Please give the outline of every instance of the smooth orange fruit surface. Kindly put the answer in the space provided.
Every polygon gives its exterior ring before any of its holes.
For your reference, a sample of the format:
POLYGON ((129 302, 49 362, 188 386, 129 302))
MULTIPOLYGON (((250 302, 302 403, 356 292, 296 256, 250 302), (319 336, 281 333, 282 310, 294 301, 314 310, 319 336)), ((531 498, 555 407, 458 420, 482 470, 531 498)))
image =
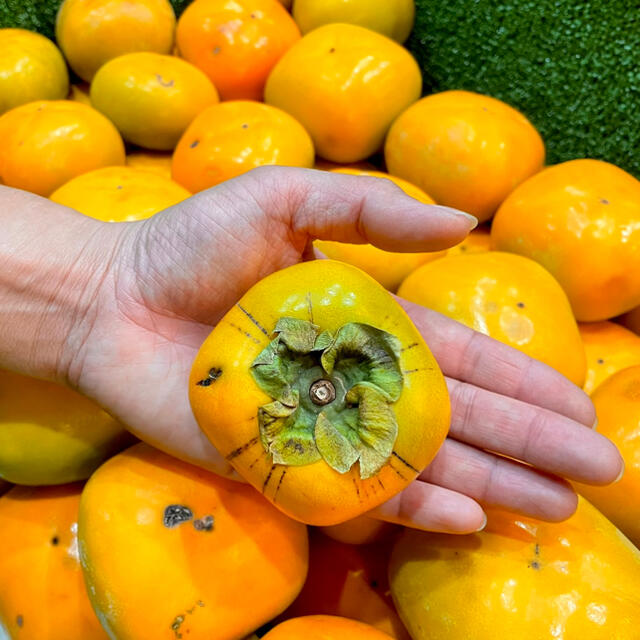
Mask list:
POLYGON ((146 52, 137 52, 118 57, 108 62, 97 71, 91 86, 91 101, 93 106, 109 118, 117 127, 125 140, 146 148, 160 150, 170 150, 174 148, 186 128, 196 116, 208 106, 218 102, 217 91, 205 74, 196 67, 176 57, 146 52))
POLYGON ((635 640, 638 636, 638 613, 640 609, 640 552, 601 513, 581 498, 577 512, 564 523, 548 523, 503 512, 488 512, 488 524, 483 532, 461 536, 427 533, 406 529, 393 551, 389 571, 392 595, 401 617, 414 640, 489 640, 512 638, 522 640, 560 639, 569 640, 635 640))
MULTIPOLYGON (((369 274, 387 289, 394 292, 405 278, 420 265, 443 256, 446 252, 434 252, 406 253, 385 251, 369 244, 355 244, 316 240, 313 245, 327 257, 354 265, 369 274)), ((399 187, 408 195, 426 204, 434 204, 434 200, 420 189, 408 182, 380 171, 344 168, 330 170, 337 173, 383 178, 391 181, 399 187)), ((391 225, 394 220, 389 219, 391 225)))
POLYGON ((496 249, 520 254, 536 260, 552 273, 566 291, 577 319, 586 322, 608 319, 631 309, 640 303, 640 181, 612 164, 596 160, 582 159, 567 162, 547 168, 518 187, 501 206, 492 225, 492 246, 496 249))
POLYGON ((250 101, 231 101, 208 107, 190 124, 177 145, 172 162, 172 175, 175 180, 194 193, 246 172, 255 167, 266 165, 285 165, 311 168, 314 161, 313 143, 301 124, 285 112, 270 106, 250 101))
POLYGON ((293 16, 302 32, 306 33, 322 25, 333 23, 342 23, 355 24, 370 29, 402 43, 407 39, 413 26, 415 14, 415 0, 296 0, 293 9, 293 16))
POLYGON ((619 371, 600 384, 592 395, 598 419, 597 431, 613 441, 618 448, 625 462, 625 470, 621 480, 614 484, 604 487, 593 487, 575 483, 576 489, 588 499, 626 535, 635 545, 640 547, 640 366, 636 365, 619 371))
POLYGON ((194 362, 189 383, 191 405, 199 425, 219 451, 238 472, 286 514, 315 526, 336 524, 363 514, 405 488, 434 457, 446 434, 451 416, 445 381, 436 362, 417 329, 391 295, 365 273, 345 263, 316 259, 273 273, 252 287, 217 325, 202 346, 194 362))
POLYGON ((178 22, 176 37, 180 54, 205 72, 216 86, 223 100, 243 99, 262 100, 265 81, 272 68, 281 57, 300 37, 299 29, 290 15, 277 0, 195 0, 184 12, 178 22))
POLYGON ((107 640, 107 636, 91 607, 84 582, 78 554, 77 524, 81 485, 74 484, 48 488, 14 487, 0 499, 0 584, 0 637, 4 627, 10 639, 31 640, 107 640))
POLYGON ((20 105, 37 100, 54 99, 62 99, 66 97, 69 89, 69 81, 66 64, 61 53, 51 40, 37 33, 22 29, 6 29, 0 29, 0 111, 0 115, 8 110, 20 105))
POLYGON ((481 226, 471 231, 467 237, 463 241, 446 251, 448 256, 455 255, 462 255, 486 252, 490 250, 490 231, 486 226, 481 226))
POLYGON ((191 196, 188 191, 171 179, 145 169, 123 166, 100 168, 86 173, 71 180, 55 191, 49 198, 55 202, 72 208, 84 214, 106 222, 121 222, 145 219, 191 196))
POLYGON ((85 479, 106 459, 134 441, 122 425, 89 399, 66 387, 0 369, 0 396, 4 399, 0 404, 0 477, 17 484, 32 485, 61 484, 85 479))
POLYGON ((420 267, 403 282, 398 291, 399 296, 437 311, 491 337, 507 344, 553 367, 580 387, 584 382, 586 371, 586 358, 581 338, 567 298, 561 287, 547 271, 534 261, 516 255, 500 252, 486 252, 477 254, 448 256, 420 267))
POLYGON ((2 142, 0 153, 0 178, 4 184, 48 197, 53 191, 73 177, 100 167, 124 164, 125 156, 124 144, 117 130, 111 122, 96 110, 77 101, 35 101, 11 110, 0 117, 0 138, 2 142))
POLYGON ((92 604, 110 636, 122 640, 157 640, 161 638, 215 638, 219 640, 235 640, 241 638, 279 614, 293 601, 303 584, 308 566, 308 545, 306 527, 286 517, 248 485, 226 479, 171 457, 144 444, 140 444, 107 461, 90 479, 82 495, 79 520, 80 555, 92 604))
POLYGON ((307 34, 282 57, 269 76, 265 90, 265 101, 290 113, 302 123, 312 136, 318 154, 325 159, 340 163, 351 163, 367 158, 381 147, 386 133, 393 120, 420 96, 422 81, 419 67, 409 52, 391 39, 359 26, 344 24, 333 24, 320 27, 307 34))
POLYGON ((171 172, 172 154, 165 152, 141 151, 134 151, 126 155, 126 165, 135 168, 147 170, 167 178, 171 178, 171 172))
POLYGON ((490 97, 466 91, 448 91, 424 97, 405 111, 396 119, 388 134, 385 145, 385 158, 389 172, 404 178, 422 188, 435 198, 438 203, 472 213, 481 222, 489 219, 512 190, 524 180, 542 169, 545 155, 544 144, 539 134, 525 116, 505 103, 490 97))
POLYGON ((338 524, 319 528, 328 537, 336 541, 349 545, 354 545, 367 544, 383 540, 390 535, 397 529, 396 525, 365 515, 338 524))
POLYGON ((77 0, 64 0, 58 12, 56 23, 56 39, 69 64, 76 74, 86 81, 91 81, 96 71, 109 60, 118 56, 135 51, 150 51, 160 53, 170 53, 173 44, 175 25, 175 16, 172 6, 167 0, 77 0))
POLYGON ((266 640, 315 640, 391 640, 392 637, 371 626, 358 621, 334 616, 312 615, 304 617, 293 618, 281 623, 262 637, 266 640))
POLYGON ((586 354, 587 362, 587 373, 584 388, 585 392, 590 394, 604 381, 620 370, 635 365, 640 365, 640 337, 616 323, 605 321, 594 323, 580 323, 579 328, 586 354))
POLYGON ((372 626, 398 640, 409 640, 409 636, 397 614, 390 595, 387 572, 391 543, 359 545, 343 544, 312 530, 310 536, 309 572, 304 587, 294 602, 282 616, 287 618, 319 614, 343 617, 358 620, 372 626))

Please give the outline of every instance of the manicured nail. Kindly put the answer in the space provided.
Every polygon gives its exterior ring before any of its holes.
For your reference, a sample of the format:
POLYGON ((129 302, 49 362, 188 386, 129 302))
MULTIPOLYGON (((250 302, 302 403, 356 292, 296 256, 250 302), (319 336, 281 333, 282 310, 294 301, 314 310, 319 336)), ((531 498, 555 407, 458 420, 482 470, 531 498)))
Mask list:
POLYGON ((473 224, 470 230, 474 229, 478 224, 478 219, 474 216, 468 213, 449 207, 438 205, 432 205, 444 212, 450 214, 464 217, 473 224))
POLYGON ((612 484, 614 484, 618 483, 623 477, 624 475, 626 466, 624 460, 622 460, 622 468, 619 474, 612 484))
POLYGON ((594 430, 597 428, 599 422, 597 416, 591 428, 594 430))
POLYGON ((479 532, 483 530, 484 530, 487 524, 487 516, 488 515, 484 514, 483 522, 479 528, 475 530, 477 531, 475 532, 479 532))

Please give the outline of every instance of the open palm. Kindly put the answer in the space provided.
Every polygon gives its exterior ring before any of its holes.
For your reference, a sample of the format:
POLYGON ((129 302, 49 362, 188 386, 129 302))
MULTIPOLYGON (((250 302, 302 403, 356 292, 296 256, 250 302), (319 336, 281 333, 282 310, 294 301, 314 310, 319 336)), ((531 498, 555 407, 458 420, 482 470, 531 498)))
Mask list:
MULTIPOLYGON (((136 435, 161 449, 223 474, 233 472, 199 429, 188 404, 187 378, 196 352, 211 329, 248 288, 267 274, 313 256, 310 242, 316 238, 354 242, 370 242, 386 250, 420 251, 445 248, 462 240, 472 226, 471 220, 444 209, 417 203, 388 181, 305 170, 272 167, 259 169, 200 194, 144 222, 112 226, 104 240, 113 243, 113 251, 88 308, 68 335, 64 374, 75 385, 124 421, 136 435)), ((375 511, 380 518, 426 529, 464 533, 481 527, 485 518, 481 505, 500 506, 552 521, 570 516, 577 502, 567 478, 600 485, 615 480, 623 466, 615 446, 591 429, 595 416, 589 397, 558 373, 523 354, 425 308, 401 301, 431 348, 447 378, 452 402, 452 422, 449 437, 433 462, 410 487, 375 511)))

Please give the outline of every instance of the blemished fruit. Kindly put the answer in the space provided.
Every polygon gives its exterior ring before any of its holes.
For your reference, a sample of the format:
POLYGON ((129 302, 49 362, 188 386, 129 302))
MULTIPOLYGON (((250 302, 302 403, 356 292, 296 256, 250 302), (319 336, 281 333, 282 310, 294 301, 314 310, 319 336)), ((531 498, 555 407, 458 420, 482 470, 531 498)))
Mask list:
POLYGON ((407 631, 399 618, 390 595, 387 570, 392 540, 376 544, 356 545, 340 543, 312 529, 310 536, 309 571, 303 589, 282 617, 287 618, 318 614, 344 617, 357 620, 370 625, 398 640, 410 640, 407 631))
POLYGON ((392 636, 386 634, 369 625, 351 619, 334 616, 311 615, 303 617, 289 619, 280 624, 263 636, 263 640, 298 640, 302 638, 309 640, 392 640, 392 636))
POLYGON ((122 640, 156 640, 160 638, 215 638, 219 640, 236 640, 247 635, 283 611, 296 597, 305 579, 308 563, 308 544, 306 527, 286 517, 248 485, 226 479, 171 457, 144 444, 139 444, 106 462, 90 479, 82 494, 79 515, 79 540, 80 556, 91 601, 110 637, 122 640))
POLYGON ((322 25, 333 23, 346 23, 359 25, 382 34, 400 43, 404 42, 408 37, 414 22, 415 10, 414 0, 296 0, 293 6, 293 16, 301 30, 304 34, 322 25))
POLYGON ((171 178, 171 170, 172 154, 167 152, 139 151, 134 151, 126 155, 126 165, 135 168, 147 170, 167 178, 171 178))
POLYGON ((529 640, 552 638, 595 640, 610 638, 633 640, 637 637, 640 602, 640 552, 609 521, 584 499, 580 499, 577 512, 564 523, 548 523, 504 512, 490 511, 484 532, 462 536, 427 533, 406 529, 393 551, 389 571, 392 595, 402 619, 414 640, 492 640, 506 638, 529 640))
POLYGON ((336 524, 363 514, 405 488, 432 459, 445 438, 450 418, 449 398, 441 371, 418 330, 390 294, 365 273, 347 264, 326 259, 301 263, 269 275, 252 287, 215 327, 196 355, 189 382, 190 401, 197 422, 217 449, 237 471, 287 515, 315 526, 336 524))
POLYGON ((486 226, 481 226, 471 231, 465 239, 457 245, 447 250, 447 256, 458 255, 463 255, 486 252, 490 250, 490 231, 486 226))
POLYGON ((44 196, 48 196, 59 187, 74 177, 100 167, 125 164, 125 151, 123 141, 115 126, 104 116, 93 108, 79 102, 66 100, 32 102, 13 109, 0 116, 0 137, 2 144, 0 151, 0 178, 4 184, 44 196))
POLYGON ((576 489, 589 500, 627 536, 636 546, 640 547, 640 366, 636 365, 619 371, 600 384, 592 394, 592 398, 598 418, 597 431, 613 441, 618 448, 625 462, 624 474, 618 482, 605 487, 593 487, 575 483, 576 489))
POLYGON ((311 135, 318 154, 323 158, 337 163, 351 163, 365 159, 381 148, 389 126, 400 113, 419 98, 422 84, 419 70, 414 59, 401 45, 386 37, 359 26, 344 24, 332 24, 320 27, 307 34, 285 54, 271 72, 265 88, 265 101, 288 112, 301 122, 311 135))
POLYGON ((448 256, 424 265, 411 274, 398 289, 399 296, 437 311, 495 339, 499 340, 553 367, 580 387, 584 382, 586 371, 586 358, 581 338, 566 295, 556 280, 543 268, 532 260, 508 253, 491 251, 482 253, 448 256))
POLYGON ((172 162, 172 177, 190 191, 196 193, 262 165, 283 165, 309 168, 313 166, 314 156, 313 142, 302 125, 287 113, 271 106, 251 101, 230 101, 210 106, 197 116, 184 133, 175 150, 172 162))
POLYGON ((612 322, 604 321, 595 323, 580 323, 579 328, 585 350, 587 361, 587 373, 584 388, 585 392, 591 394, 600 384, 618 371, 634 365, 640 365, 640 337, 621 326, 612 322))
POLYGON ((55 487, 14 487, 0 499, 0 584, 0 637, 16 640, 107 640, 107 636, 91 607, 84 582, 78 554, 77 521, 82 484, 72 484, 55 487), (3 628, 8 635, 3 635, 3 628))
POLYGON ((88 216, 107 222, 123 222, 145 219, 191 196, 190 192, 169 178, 145 169, 126 166, 107 167, 83 174, 71 180, 55 191, 49 198, 53 201, 72 208, 88 216))
MULTIPOLYGON (((313 245, 329 258, 351 264, 361 269, 370 275, 386 288, 391 291, 396 291, 401 282, 413 271, 421 265, 445 255, 445 252, 436 252, 406 253, 385 251, 369 244, 355 244, 316 240, 313 245)), ((382 172, 373 170, 361 170, 349 168, 329 169, 337 173, 383 178, 389 180, 399 187, 408 195, 426 204, 435 204, 434 200, 420 189, 406 181, 382 172)), ((390 212, 390 223, 393 223, 392 216, 394 212, 390 212)))
POLYGON ((86 81, 91 81, 97 70, 108 61, 120 55, 137 51, 147 51, 169 54, 173 44, 175 24, 175 15, 171 4, 165 0, 64 0, 57 15, 56 24, 56 39, 67 61, 76 74, 86 81))
POLYGON ((265 82, 274 65, 291 46, 300 39, 300 32, 294 20, 276 0, 196 0, 185 10, 178 23, 176 37, 180 55, 206 73, 218 90, 223 100, 262 100, 265 82))
POLYGON ((490 219, 498 207, 517 185, 542 169, 545 153, 542 138, 525 116, 508 105, 491 97, 464 91, 449 91, 425 97, 411 106, 394 121, 385 143, 385 158, 389 172, 406 179, 426 191, 440 204, 456 208, 474 215, 481 222, 490 219))
POLYGON ((21 29, 0 29, 0 114, 20 105, 37 100, 62 99, 67 96, 69 88, 69 80, 65 62, 60 50, 47 38, 34 32, 21 29))
POLYGON ((640 213, 640 181, 612 164, 596 160, 580 159, 549 167, 521 184, 502 204, 494 219, 491 232, 492 248, 521 254, 537 261, 552 273, 565 290, 578 321, 589 322, 608 319, 631 309, 640 303, 640 227, 637 223, 640 213))
POLYGON ((217 91, 206 75, 196 67, 177 57, 147 52, 137 52, 117 57, 109 61, 98 70, 91 85, 91 104, 114 123, 126 141, 149 149, 162 150, 172 150, 187 127, 198 114, 210 105, 218 102, 217 91))
POLYGON ((105 460, 133 442, 134 438, 113 418, 92 401, 76 392, 60 385, 24 376, 0 369, 0 395, 5 399, 0 405, 0 477, 17 484, 28 485, 56 485, 86 479, 105 460))

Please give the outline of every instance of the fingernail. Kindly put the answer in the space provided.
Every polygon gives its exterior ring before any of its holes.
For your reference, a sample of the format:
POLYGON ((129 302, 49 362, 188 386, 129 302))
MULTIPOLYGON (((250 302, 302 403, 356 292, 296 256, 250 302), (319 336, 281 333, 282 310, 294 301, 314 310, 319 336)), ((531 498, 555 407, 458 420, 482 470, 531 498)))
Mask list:
POLYGON ((599 422, 597 416, 591 428, 594 430, 597 428, 599 422))
POLYGON ((623 458, 622 463, 622 468, 619 474, 612 484, 616 484, 617 483, 623 478, 625 471, 626 466, 623 458))
POLYGON ((478 226, 478 219, 474 216, 468 213, 459 210, 454 208, 438 205, 431 205, 442 211, 442 212, 458 216, 462 216, 472 223, 471 230, 478 226))
POLYGON ((476 532, 480 532, 480 531, 484 530, 487 524, 487 516, 488 515, 484 514, 483 522, 481 526, 477 529, 476 528, 476 532))

